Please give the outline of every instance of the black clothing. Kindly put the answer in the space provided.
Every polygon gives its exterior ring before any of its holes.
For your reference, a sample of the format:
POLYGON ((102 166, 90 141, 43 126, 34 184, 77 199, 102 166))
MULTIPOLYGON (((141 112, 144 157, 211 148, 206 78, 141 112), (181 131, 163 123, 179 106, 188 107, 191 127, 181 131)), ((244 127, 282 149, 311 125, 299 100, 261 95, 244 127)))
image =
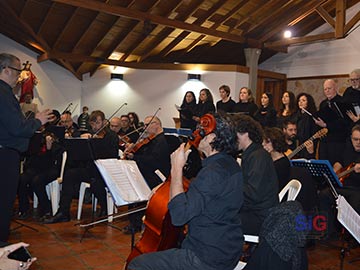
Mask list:
POLYGON ((232 270, 237 264, 242 251, 243 236, 239 212, 243 202, 242 176, 240 167, 232 157, 223 153, 218 153, 203 160, 203 167, 195 179, 191 182, 187 192, 178 194, 168 204, 169 211, 172 219, 172 223, 176 226, 182 226, 188 223, 188 232, 185 239, 182 243, 180 251, 195 253, 195 259, 178 253, 176 249, 145 254, 135 258, 129 265, 129 269, 155 269, 162 270, 173 269, 177 270, 184 269, 211 269, 232 270))
POLYGON ((37 119, 26 119, 22 113, 18 102, 12 92, 12 88, 7 84, 4 81, 0 80, 0 145, 3 147, 11 148, 16 150, 20 152, 26 152, 29 142, 29 138, 33 135, 35 131, 41 127, 41 121, 37 119))
POLYGON ((285 116, 284 116, 280 113, 277 117, 277 127, 281 129, 283 129, 283 125, 285 121, 291 121, 296 123, 297 115, 297 113, 295 112, 289 115, 285 116))
MULTIPOLYGON (((319 128, 315 123, 311 116, 305 113, 303 113, 299 111, 297 114, 297 118, 296 122, 297 126, 297 138, 299 139, 299 143, 301 144, 307 140, 319 130, 319 128)), ((316 149, 315 144, 314 145, 314 149, 316 149)))
POLYGON ((322 120, 326 123, 328 131, 327 135, 324 139, 320 141, 319 159, 325 159, 329 160, 331 164, 334 164, 337 160, 340 153, 340 156, 344 149, 346 140, 350 134, 350 127, 351 121, 346 114, 346 112, 342 111, 343 104, 343 100, 341 96, 337 95, 331 100, 326 99, 320 103, 320 109, 317 114, 322 120))
POLYGON ((240 101, 241 102, 236 103, 236 104, 233 109, 233 112, 236 113, 243 113, 253 117, 257 111, 258 109, 257 105, 256 104, 252 102, 248 102, 244 103, 240 101))
POLYGON ((196 107, 196 116, 200 117, 204 115, 205 114, 209 113, 213 113, 215 112, 215 108, 214 104, 210 101, 207 101, 203 103, 201 102, 199 102, 196 107))
POLYGON ((259 144, 252 143, 242 154, 242 160, 241 164, 243 172, 244 182, 244 204, 241 210, 241 216, 243 224, 243 230, 245 234, 253 234, 258 235, 263 221, 267 215, 268 209, 279 204, 278 191, 278 182, 275 168, 272 160, 268 152, 259 144))
POLYGON ((343 95, 343 99, 345 103, 360 105, 360 90, 358 89, 354 89, 354 88, 350 86, 351 87, 346 88, 343 95))
POLYGON ((244 270, 272 270, 276 269, 285 270, 307 270, 308 268, 307 256, 305 248, 306 231, 297 229, 297 222, 298 217, 304 215, 300 203, 293 201, 287 201, 276 207, 270 209, 269 215, 265 220, 261 229, 260 236, 260 242, 254 253, 245 267, 244 270))
MULTIPOLYGON (((344 169, 353 163, 360 163, 360 152, 356 152, 353 147, 351 142, 347 141, 345 149, 343 153, 343 154, 338 156, 338 161, 342 166, 344 169)), ((345 179, 344 182, 344 186, 349 187, 356 187, 360 188, 360 173, 351 172, 345 179)))
POLYGON ((279 184, 279 192, 282 190, 289 181, 290 173, 290 167, 291 167, 289 159, 285 156, 281 158, 275 161, 274 160, 274 164, 278 180, 279 184))
MULTIPOLYGON (((91 189, 95 196, 98 200, 102 211, 107 208, 105 185, 104 181, 101 176, 94 163, 92 159, 86 163, 85 167, 79 167, 70 169, 66 168, 64 174, 62 185, 62 190, 60 198, 60 203, 58 213, 62 213, 66 216, 70 217, 70 211, 71 201, 78 191, 81 182, 87 182, 91 184, 91 189)), ((106 128, 106 133, 102 139, 93 139, 96 140, 103 140, 104 144, 110 149, 117 151, 118 147, 118 138, 117 134, 110 130, 106 128)), ((71 157, 68 158, 71 160, 71 157)))
POLYGON ((79 117, 78 118, 77 122, 78 128, 82 130, 82 131, 86 131, 90 130, 89 119, 89 114, 87 113, 81 113, 79 117))
POLYGON ((242 251, 242 244, 243 237, 240 218, 238 214, 243 202, 243 189, 242 185, 243 181, 240 168, 235 160, 230 156, 223 153, 218 153, 203 160, 203 168, 198 174, 195 180, 192 181, 187 192, 179 194, 170 201, 168 206, 172 219, 173 225, 183 225, 188 224, 189 230, 182 244, 182 248, 189 249, 193 251, 201 260, 218 269, 232 269, 236 266, 239 256, 242 251))
POLYGON ((196 115, 196 110, 197 106, 195 102, 195 100, 194 100, 190 103, 186 103, 186 102, 182 104, 180 110, 179 109, 180 119, 180 127, 183 128, 190 128, 191 130, 195 130, 197 123, 196 121, 191 118, 196 115))
POLYGON ((226 102, 225 103, 220 100, 216 103, 216 108, 217 112, 221 111, 226 113, 230 113, 234 111, 233 110, 236 104, 236 102, 231 99, 231 96, 230 99, 226 102))
POLYGON ((277 114, 276 110, 272 107, 265 107, 267 108, 262 107, 258 109, 259 110, 255 113, 254 117, 262 126, 263 127, 275 127, 277 122, 277 114))
POLYGON ((0 212, 0 241, 7 241, 9 232, 12 209, 16 195, 16 191, 19 179, 20 165, 20 157, 19 152, 24 152, 27 150, 30 138, 41 125, 41 121, 37 119, 26 119, 22 113, 19 103, 13 94, 11 86, 2 80, 0 80, 0 165, 0 170, 2 174, 2 177, 0 181, 0 203, 1 207, 0 212))
POLYGON ((155 171, 158 169, 165 177, 169 177, 171 165, 170 162, 170 153, 168 144, 165 137, 164 133, 161 133, 158 135, 147 144, 143 146, 136 152, 135 152, 133 160, 135 160, 138 166, 141 173, 144 177, 147 183, 151 189, 153 188, 162 182, 160 178, 156 175, 155 171))
MULTIPOLYGON (((126 135, 130 140, 131 141, 126 143, 136 143, 139 137, 139 134, 133 130, 135 129, 131 127, 130 127, 129 128, 125 130, 121 129, 119 130, 118 135, 121 137, 126 135)), ((121 140, 120 143, 121 145, 121 140)))

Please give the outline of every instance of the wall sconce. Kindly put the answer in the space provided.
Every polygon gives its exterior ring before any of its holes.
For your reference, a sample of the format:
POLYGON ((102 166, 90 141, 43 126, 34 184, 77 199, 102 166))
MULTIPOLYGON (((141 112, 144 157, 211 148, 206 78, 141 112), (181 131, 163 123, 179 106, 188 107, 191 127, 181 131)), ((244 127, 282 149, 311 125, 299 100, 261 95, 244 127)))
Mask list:
POLYGON ((194 80, 201 81, 201 75, 199 74, 188 74, 188 80, 194 80))
POLYGON ((111 80, 123 80, 123 74, 113 73, 111 73, 111 80))

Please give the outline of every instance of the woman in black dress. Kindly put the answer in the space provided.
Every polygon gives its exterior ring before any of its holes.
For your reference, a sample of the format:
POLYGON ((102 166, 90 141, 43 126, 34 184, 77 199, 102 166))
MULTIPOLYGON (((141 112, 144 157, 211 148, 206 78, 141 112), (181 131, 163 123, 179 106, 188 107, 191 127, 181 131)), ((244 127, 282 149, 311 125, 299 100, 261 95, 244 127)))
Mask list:
POLYGON ((252 95, 252 93, 250 89, 246 87, 242 87, 240 90, 239 97, 239 102, 234 106, 233 111, 235 113, 243 113, 253 117, 256 112, 258 109, 257 105, 254 103, 254 99, 252 95))
POLYGON ((263 127, 275 127, 277 119, 276 116, 277 113, 273 105, 273 95, 270 93, 266 92, 262 94, 261 101, 261 105, 257 112, 256 112, 254 117, 262 126, 263 127))
POLYGON ((191 118, 196 114, 196 101, 195 94, 191 91, 187 91, 185 94, 179 111, 180 115, 180 127, 183 128, 188 128, 192 130, 195 130, 197 122, 191 118))
POLYGON ((203 88, 200 92, 199 97, 199 101, 196 107, 196 115, 194 116, 193 117, 194 120, 198 122, 200 121, 200 117, 208 113, 213 113, 215 112, 215 108, 213 100, 213 97, 209 89, 205 88, 203 88))

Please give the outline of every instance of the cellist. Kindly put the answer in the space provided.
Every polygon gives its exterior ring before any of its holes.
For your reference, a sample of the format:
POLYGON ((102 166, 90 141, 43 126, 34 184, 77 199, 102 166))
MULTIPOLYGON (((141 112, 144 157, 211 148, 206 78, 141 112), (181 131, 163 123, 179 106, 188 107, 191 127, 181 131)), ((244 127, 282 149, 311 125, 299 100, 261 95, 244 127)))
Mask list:
POLYGON ((191 183, 187 192, 184 191, 183 180, 183 170, 188 154, 184 152, 184 143, 171 155, 171 168, 170 199, 168 206, 173 225, 178 226, 188 224, 188 232, 180 248, 175 248, 157 252, 146 253, 134 258, 128 265, 128 269, 135 270, 153 269, 162 270, 174 269, 213 270, 217 269, 232 270, 237 264, 242 251, 243 236, 239 212, 243 202, 243 180, 241 170, 237 162, 231 155, 237 150, 236 135, 231 122, 217 116, 216 121, 216 128, 200 140, 198 150, 203 152, 206 157, 203 161, 203 167, 191 183))
MULTIPOLYGON (((152 189, 163 182, 155 172, 157 169, 166 177, 168 177, 170 173, 170 152, 168 144, 165 137, 160 119, 155 116, 147 116, 144 120, 145 129, 143 134, 137 143, 128 145, 125 151, 126 158, 129 159, 135 160, 141 173, 144 177, 149 187, 152 189)), ((123 233, 128 234, 141 231, 143 211, 129 216, 130 225, 123 228, 123 233)))

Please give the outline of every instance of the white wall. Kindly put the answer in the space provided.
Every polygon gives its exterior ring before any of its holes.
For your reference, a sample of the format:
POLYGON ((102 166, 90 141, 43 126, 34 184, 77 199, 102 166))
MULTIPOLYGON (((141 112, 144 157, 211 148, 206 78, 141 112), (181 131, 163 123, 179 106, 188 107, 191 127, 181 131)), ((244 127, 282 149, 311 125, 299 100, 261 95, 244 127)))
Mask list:
MULTIPOLYGON (((0 34, 0 52, 9 53, 19 57, 22 63, 28 61, 32 64, 31 68, 32 72, 36 75, 39 81, 34 92, 34 102, 38 104, 40 110, 47 108, 53 108, 59 110, 61 113, 71 101, 74 105, 80 102, 81 92, 81 82, 69 72, 58 65, 50 61, 48 61, 41 63, 37 63, 36 54, 30 50, 0 34)), ((79 109, 78 108, 74 114, 78 114, 79 109)))
POLYGON ((111 67, 98 70, 92 78, 84 76, 82 87, 82 105, 88 105, 91 110, 98 108, 104 111, 108 117, 120 106, 126 102, 128 105, 121 110, 118 115, 132 111, 136 111, 141 119, 148 115, 152 115, 159 107, 161 109, 158 114, 165 127, 174 127, 173 117, 178 117, 178 113, 174 105, 181 105, 182 100, 185 92, 190 90, 194 92, 197 98, 201 89, 206 87, 210 89, 213 94, 215 102, 220 99, 218 92, 219 85, 228 84, 232 90, 231 96, 237 102, 240 87, 248 84, 248 74, 237 73, 233 72, 217 72, 201 71, 201 82, 187 81, 187 71, 161 70, 146 70, 124 69, 120 72, 124 74, 124 81, 110 81, 110 73, 113 71, 111 67))
MULTIPOLYGON (((352 70, 356 68, 360 68, 360 45, 360 27, 356 27, 360 25, 359 21, 357 26, 353 27, 351 32, 346 38, 342 39, 325 42, 321 42, 309 45, 291 46, 287 54, 279 53, 260 65, 258 68, 287 74, 288 78, 317 76, 343 74, 347 74, 352 70)), ((325 24, 314 31, 310 35, 325 33, 335 31, 327 24, 325 24)), ((347 21, 353 17, 360 9, 360 2, 347 11, 346 18, 347 21)))
POLYGON ((87 105, 91 111, 97 109, 103 110, 108 118, 124 102, 129 103, 117 115, 133 111, 137 112, 141 119, 154 113, 160 107, 159 115, 165 127, 174 127, 173 117, 178 117, 178 113, 175 108, 175 104, 181 105, 182 100, 186 91, 191 90, 198 96, 200 90, 205 87, 209 88, 213 94, 215 102, 219 99, 218 89, 221 84, 228 84, 232 90, 231 96, 238 102, 239 88, 248 84, 248 74, 232 72, 195 71, 202 74, 202 82, 187 81, 187 71, 161 70, 139 70, 119 68, 114 72, 124 73, 124 81, 110 81, 110 73, 114 71, 112 66, 99 69, 91 78, 88 74, 83 76, 83 81, 79 81, 69 71, 50 61, 37 63, 36 54, 30 50, 0 34, 0 52, 10 53, 19 57, 22 62, 30 61, 32 72, 39 78, 39 83, 36 88, 34 102, 38 104, 40 109, 53 108, 62 112, 71 101, 76 109, 73 115, 76 120, 83 105, 87 105))

